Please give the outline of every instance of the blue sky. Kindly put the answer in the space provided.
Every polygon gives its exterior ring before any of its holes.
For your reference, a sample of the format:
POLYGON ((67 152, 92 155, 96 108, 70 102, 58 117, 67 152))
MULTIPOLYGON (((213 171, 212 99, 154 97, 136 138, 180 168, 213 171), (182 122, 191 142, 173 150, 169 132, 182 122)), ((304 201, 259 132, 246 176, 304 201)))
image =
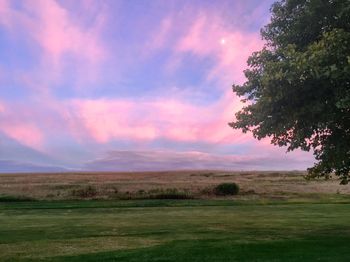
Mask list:
POLYGON ((231 90, 232 83, 243 83, 245 79, 243 74, 248 56, 264 46, 258 30, 269 21, 269 11, 272 1, 249 0, 245 1, 125 1, 70 1, 38 0, 18 1, 0 0, 0 164, 0 172, 31 170, 43 170, 49 166, 67 169, 82 169, 105 170, 107 161, 109 170, 132 170, 153 169, 213 168, 236 169, 303 169, 312 164, 315 159, 308 153, 297 151, 286 154, 285 149, 271 146, 268 139, 260 141, 254 140, 251 135, 230 128, 227 123, 234 120, 234 115, 243 105, 231 90), (147 162, 147 166, 136 163, 147 162))

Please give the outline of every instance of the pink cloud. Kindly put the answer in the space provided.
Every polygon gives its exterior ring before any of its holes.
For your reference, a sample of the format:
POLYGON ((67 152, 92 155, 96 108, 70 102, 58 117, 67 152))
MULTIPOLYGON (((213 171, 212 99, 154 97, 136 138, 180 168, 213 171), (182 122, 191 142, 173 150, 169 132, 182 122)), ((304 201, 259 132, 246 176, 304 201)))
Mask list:
POLYGON ((5 111, 5 107, 0 101, 0 113, 4 113, 5 111))
POLYGON ((137 119, 131 115, 137 109, 135 103, 121 100, 117 101, 99 100, 77 100, 72 103, 74 115, 72 119, 79 120, 82 125, 77 128, 84 128, 92 138, 94 138, 96 142, 105 143, 116 138, 125 138, 141 140, 145 140, 154 139, 156 130, 151 123, 147 123, 141 119, 137 119))
MULTIPOLYGON (((227 125, 243 105, 231 91, 232 82, 240 83, 244 81, 243 70, 246 66, 246 60, 253 51, 260 49, 261 43, 258 33, 248 33, 228 25, 220 14, 226 13, 221 9, 192 11, 188 4, 180 13, 174 10, 155 25, 147 23, 145 19, 140 22, 136 32, 127 32, 132 42, 135 34, 153 31, 151 35, 141 34, 145 43, 125 42, 114 35, 103 39, 102 35, 108 15, 103 2, 88 0, 76 4, 72 2, 49 0, 31 0, 14 2, 6 0, 0 0, 0 25, 6 29, 12 39, 24 41, 26 51, 34 52, 28 56, 35 58, 31 68, 9 67, 0 68, 0 80, 6 83, 13 83, 20 88, 24 86, 29 89, 24 91, 19 103, 10 98, 7 104, 0 102, 0 131, 20 143, 46 153, 51 153, 63 146, 104 149, 110 146, 109 142, 117 140, 136 142, 142 144, 159 139, 181 142, 206 143, 214 146, 227 145, 235 146, 243 143, 252 144, 252 155, 257 150, 267 155, 277 152, 266 140, 257 143, 250 134, 242 134, 240 130, 234 130, 227 125), (202 95, 200 87, 190 88, 181 88, 165 86, 166 96, 159 95, 151 99, 143 98, 125 99, 117 98, 121 77, 128 84, 129 76, 148 65, 140 63, 143 58, 150 59, 160 49, 162 58, 172 57, 164 67, 167 73, 174 73, 182 64, 188 55, 210 60, 206 66, 209 71, 206 81, 214 88, 220 88, 221 97, 210 104, 196 104, 190 102, 192 98, 202 95), (91 82, 99 84, 95 86, 110 85, 106 90, 111 92, 114 98, 95 98, 107 94, 103 92, 84 92, 91 82), (51 90, 53 86, 60 86, 63 92, 55 92, 51 90), (70 92, 75 86, 81 89, 70 92), (87 97, 91 97, 73 99, 67 97, 87 97), (107 145, 96 146, 94 143, 107 145)), ((184 159, 194 156, 204 160, 207 155, 194 152, 184 155, 184 159)), ((2 85, 11 94, 13 87, 2 85)), ((265 10, 259 8, 254 15, 258 15, 265 10)), ((110 26, 114 26, 118 19, 112 19, 110 26)), ((240 160, 236 159, 224 158, 225 161, 240 160)), ((118 33, 120 29, 108 32, 118 33)), ((140 97, 144 94, 140 88, 140 97)))
POLYGON ((258 33, 250 33, 232 29, 227 26, 218 15, 211 13, 201 13, 199 16, 195 17, 186 33, 177 43, 175 47, 175 51, 178 56, 184 57, 188 52, 200 57, 209 57, 214 59, 214 64, 208 75, 208 80, 218 79, 225 84, 229 84, 233 81, 241 83, 244 81, 243 71, 246 67, 246 61, 251 53, 260 49, 263 44, 258 33))
MULTIPOLYGON (((175 52, 172 58, 168 63, 167 70, 176 70, 181 64, 183 59, 190 53, 201 58, 211 58, 213 62, 207 77, 208 82, 216 81, 220 84, 214 86, 221 86, 224 90, 222 98, 214 104, 210 106, 196 107, 185 107, 181 102, 174 111, 160 110, 167 115, 164 119, 165 122, 169 117, 176 120, 167 122, 168 129, 163 130, 162 134, 167 137, 174 140, 189 141, 202 141, 214 143, 227 143, 244 142, 253 140, 251 136, 242 134, 240 130, 234 130, 227 125, 227 123, 233 121, 235 113, 243 106, 239 99, 232 93, 231 88, 232 83, 242 83, 245 79, 243 71, 246 67, 246 61, 251 53, 260 49, 263 44, 258 33, 248 33, 232 28, 225 24, 221 17, 210 10, 206 10, 187 21, 190 26, 188 28, 175 44, 174 49, 175 52)), ((171 106, 165 101, 167 107, 171 106)))
MULTIPOLYGON (((218 143, 232 143, 253 141, 251 135, 244 134, 239 130, 234 130, 226 124, 234 119, 234 115, 242 106, 239 98, 235 97, 231 90, 232 83, 243 83, 244 79, 243 71, 246 67, 246 61, 251 53, 261 48, 262 44, 258 33, 248 33, 227 26, 220 16, 209 10, 207 10, 194 17, 186 16, 189 26, 175 43, 173 47, 174 53, 165 68, 168 72, 175 71, 181 65, 183 60, 189 53, 202 58, 211 58, 213 62, 207 77, 208 82, 217 81, 224 90, 222 98, 214 104, 207 106, 197 106, 186 103, 179 99, 170 101, 166 99, 160 102, 154 102, 147 106, 137 103, 134 107, 145 107, 155 119, 149 119, 156 131, 157 137, 178 141, 184 141, 218 143)), ((163 48, 174 32, 169 21, 173 21, 169 18, 160 26, 152 47, 163 48)))
POLYGON ((151 35, 148 41, 144 44, 143 54, 145 57, 149 57, 152 53, 164 47, 165 47, 168 42, 172 32, 173 26, 173 18, 171 17, 166 17, 160 22, 159 26, 156 29, 151 35))
MULTIPOLYGON (((76 77, 79 79, 94 80, 97 78, 97 69, 107 56, 107 49, 100 36, 106 17, 104 9, 95 17, 92 25, 88 25, 84 24, 79 20, 74 19, 73 15, 58 2, 53 0, 40 0, 19 2, 22 10, 18 10, 11 1, 4 0, 0 0, 0 24, 4 25, 12 35, 19 38, 29 40, 39 48, 41 56, 41 60, 40 71, 48 72, 44 77, 50 82, 55 81, 59 81, 64 68, 67 64, 67 57, 74 62, 75 67, 78 73, 76 77)), ((97 2, 92 2, 89 7, 91 9, 97 6, 97 2)))
POLYGON ((232 113, 232 104, 220 101, 212 105, 206 106, 196 106, 180 100, 172 99, 159 98, 155 101, 116 100, 107 100, 103 99, 95 100, 76 100, 71 103, 73 115, 69 116, 75 123, 77 120, 80 124, 73 127, 80 129, 79 134, 85 129, 85 134, 93 138, 98 142, 104 143, 114 139, 124 139, 149 141, 159 138, 163 138, 177 141, 218 143, 230 141, 231 142, 243 142, 251 138, 247 135, 244 135, 239 131, 232 130, 227 124, 228 120, 232 113))
POLYGON ((0 24, 2 24, 8 27, 10 26, 10 16, 11 14, 10 10, 9 1, 7 0, 0 0, 0 24))
POLYGON ((44 138, 43 134, 39 128, 34 124, 30 123, 25 123, 21 122, 13 123, 9 122, 11 123, 2 123, 1 127, 1 131, 2 131, 9 137, 21 143, 22 144, 27 146, 38 150, 42 149, 44 138))
MULTIPOLYGON (((285 155, 285 148, 279 148, 271 146, 267 138, 258 144, 249 134, 243 134, 238 130, 232 130, 227 124, 227 118, 231 116, 232 105, 224 101, 212 105, 202 106, 195 106, 176 99, 161 99, 154 101, 144 101, 113 99, 106 100, 102 99, 91 100, 87 99, 81 99, 63 102, 48 101, 36 108, 28 106, 5 105, 1 104, 0 119, 0 131, 22 144, 43 152, 48 152, 46 146, 47 139, 54 139, 58 136, 70 135, 83 144, 92 141, 98 143, 107 143, 114 140, 129 140, 139 142, 151 141, 159 138, 182 142, 205 142, 214 145, 237 145, 247 143, 251 146, 245 146, 246 156, 242 156, 239 161, 246 159, 249 163, 249 156, 256 160, 257 158, 268 159, 275 156, 279 156, 284 159, 292 158, 296 161, 311 162, 313 158, 310 154, 298 151, 291 154, 285 155), (15 108, 23 113, 17 114, 15 108)), ((197 152, 195 156, 205 160, 206 155, 197 152)), ((238 158, 227 157, 227 161, 238 161, 239 155, 238 158)))
MULTIPOLYGON (((146 141, 162 138, 178 141, 218 143, 231 143, 248 141, 251 137, 229 127, 227 123, 231 121, 235 113, 242 105, 237 98, 233 96, 230 86, 233 79, 241 79, 246 60, 249 54, 260 45, 259 37, 255 34, 248 34, 228 28, 219 16, 209 11, 191 18, 183 36, 175 43, 174 52, 175 64, 180 65, 182 58, 191 53, 200 57, 208 57, 213 58, 214 64, 209 73, 208 80, 219 79, 221 86, 227 87, 220 100, 210 105, 195 105, 176 97, 172 99, 159 97, 151 101, 140 100, 104 99, 79 99, 71 101, 60 102, 53 99, 41 106, 43 110, 48 109, 52 112, 48 115, 42 115, 34 117, 42 125, 56 126, 55 120, 50 119, 50 114, 69 133, 78 140, 82 140, 87 136, 93 138, 96 142, 105 143, 115 139, 131 139, 146 141), (220 44, 220 39, 225 39, 225 44, 220 44)), ((97 64, 107 56, 103 44, 98 37, 105 17, 101 13, 93 27, 87 27, 73 19, 68 11, 56 1, 24 2, 24 12, 19 13, 6 2, 2 0, 1 10, 6 10, 4 18, 11 22, 12 26, 18 24, 27 29, 29 34, 43 49, 45 54, 44 59, 48 62, 60 66, 66 54, 71 55, 80 61, 76 66, 84 68, 79 74, 85 77, 90 77, 90 70, 86 71, 86 63, 97 64)), ((162 20, 156 33, 148 44, 148 50, 156 50, 167 45, 173 29, 173 17, 167 17, 162 20)), ((26 84, 41 92, 45 84, 38 84, 27 74, 22 79, 26 84)), ((46 101, 50 97, 48 93, 44 95, 46 101)), ((22 115, 20 119, 25 120, 22 115)))
POLYGON ((68 132, 64 119, 61 115, 64 110, 63 104, 57 101, 54 101, 49 99, 43 100, 38 103, 29 103, 25 104, 19 102, 3 103, 0 102, 0 132, 22 144, 40 151, 46 151, 46 145, 49 137, 52 140, 56 139, 57 135, 62 136, 67 134, 68 132))
POLYGON ((39 0, 34 3, 29 1, 25 2, 25 7, 28 13, 34 14, 36 26, 30 28, 32 35, 43 48, 51 60, 55 63, 59 63, 59 60, 67 53, 74 55, 83 59, 90 63, 95 64, 102 60, 105 56, 105 50, 98 37, 100 27, 103 22, 103 16, 99 16, 93 27, 85 27, 73 21, 69 12, 61 6, 55 1, 39 0))
POLYGON ((261 48, 262 44, 258 33, 247 33, 229 28, 217 14, 210 11, 201 12, 201 13, 188 22, 190 26, 188 28, 175 44, 174 49, 175 53, 167 66, 167 70, 176 70, 181 64, 183 59, 190 53, 196 56, 204 58, 212 58, 213 64, 206 79, 210 82, 214 80, 219 82, 219 86, 225 89, 222 98, 214 104, 207 106, 198 107, 185 104, 178 100, 175 106, 169 101, 164 102, 164 108, 159 109, 167 127, 162 130, 161 134, 169 139, 181 141, 200 141, 214 143, 229 143, 242 142, 252 140, 251 135, 243 135, 240 130, 234 130, 226 124, 234 119, 234 113, 238 111, 242 106, 239 98, 235 97, 231 90, 232 83, 242 83, 244 79, 243 71, 246 67, 246 61, 251 53, 261 48))

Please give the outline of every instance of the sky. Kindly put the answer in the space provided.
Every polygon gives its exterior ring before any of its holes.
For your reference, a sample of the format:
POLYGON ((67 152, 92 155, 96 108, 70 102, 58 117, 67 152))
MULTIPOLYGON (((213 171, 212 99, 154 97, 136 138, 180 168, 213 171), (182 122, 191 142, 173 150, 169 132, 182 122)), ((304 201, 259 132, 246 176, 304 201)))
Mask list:
POLYGON ((269 23, 271 0, 197 0, 153 0, 149 1, 109 0, 102 1, 86 0, 0 0, 0 172, 61 171, 69 170, 126 171, 188 169, 263 170, 285 170, 304 169, 314 163, 313 154, 297 151, 286 154, 286 148, 279 148, 270 144, 269 139, 255 140, 250 133, 245 134, 228 126, 234 119, 234 114, 244 105, 232 91, 232 84, 242 84, 245 80, 243 70, 247 68, 246 61, 251 53, 262 48, 264 43, 260 36, 260 28, 269 23))

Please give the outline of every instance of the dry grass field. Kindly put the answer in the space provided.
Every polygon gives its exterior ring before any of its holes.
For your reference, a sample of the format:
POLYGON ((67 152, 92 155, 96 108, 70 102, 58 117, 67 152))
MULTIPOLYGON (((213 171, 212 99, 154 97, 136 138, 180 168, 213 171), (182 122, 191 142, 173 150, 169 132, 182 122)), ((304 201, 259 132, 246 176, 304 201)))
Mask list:
POLYGON ((76 173, 0 174, 0 196, 14 198, 30 198, 41 200, 90 199, 141 199, 153 194, 168 192, 182 193, 195 198, 203 199, 218 198, 211 192, 215 185, 228 182, 236 182, 240 188, 240 194, 234 198, 244 199, 271 198, 281 199, 306 196, 310 197, 320 195, 332 195, 337 194, 350 195, 350 186, 339 185, 339 180, 319 180, 309 181, 304 178, 305 173, 297 171, 293 172, 239 172, 217 171, 171 171, 167 172, 147 172, 125 173, 76 173))

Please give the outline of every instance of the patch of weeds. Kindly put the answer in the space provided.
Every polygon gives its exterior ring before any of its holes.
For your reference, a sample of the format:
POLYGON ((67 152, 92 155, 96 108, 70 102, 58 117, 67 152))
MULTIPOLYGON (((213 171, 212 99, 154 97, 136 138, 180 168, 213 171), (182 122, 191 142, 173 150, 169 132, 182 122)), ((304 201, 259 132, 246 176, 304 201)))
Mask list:
POLYGON ((142 189, 135 191, 121 191, 109 196, 109 197, 113 199, 126 200, 132 200, 153 199, 193 199, 194 197, 192 193, 187 190, 183 189, 184 190, 179 190, 175 188, 168 188, 166 189, 157 188, 146 191, 142 189))
POLYGON ((96 196, 97 196, 98 192, 96 188, 93 186, 90 185, 83 188, 77 189, 72 190, 72 196, 82 198, 92 198, 96 196))
POLYGON ((194 197, 192 195, 184 193, 178 193, 174 194, 168 193, 163 193, 165 194, 160 194, 152 196, 151 199, 194 199, 194 197))
POLYGON ((208 187, 203 188, 199 191, 200 195, 205 195, 209 196, 214 194, 214 190, 213 187, 208 186, 208 187))
POLYGON ((54 198, 55 196, 55 194, 51 193, 50 193, 46 195, 46 198, 54 198))
POLYGON ((110 187, 102 188, 100 188, 100 192, 98 192, 102 195, 105 195, 109 197, 110 198, 116 198, 117 195, 118 197, 119 192, 118 188, 114 186, 110 187))
POLYGON ((243 191, 242 194, 245 195, 255 195, 256 194, 255 190, 246 190, 248 191, 243 191))
POLYGON ((192 194, 190 192, 186 191, 179 191, 179 190, 175 188, 171 188, 169 189, 162 190, 158 193, 153 195, 151 193, 150 198, 153 199, 192 199, 194 198, 192 194))
POLYGON ((132 192, 127 191, 125 192, 121 192, 117 193, 116 198, 122 200, 127 200, 138 199, 138 197, 134 194, 130 193, 132 192))
POLYGON ((140 191, 139 189, 137 193, 140 195, 142 195, 146 194, 146 191, 142 189, 140 189, 140 191))

